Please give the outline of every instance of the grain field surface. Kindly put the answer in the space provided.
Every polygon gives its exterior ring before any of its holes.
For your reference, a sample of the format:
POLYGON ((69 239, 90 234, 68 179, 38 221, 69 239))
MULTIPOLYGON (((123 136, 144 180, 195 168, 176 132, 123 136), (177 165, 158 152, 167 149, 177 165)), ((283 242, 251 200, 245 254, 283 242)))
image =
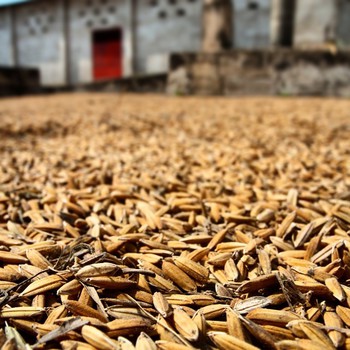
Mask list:
POLYGON ((225 350, 276 349, 281 350, 350 349, 350 100, 269 98, 181 98, 147 95, 77 94, 2 99, 0 106, 0 349, 43 349, 86 350, 131 349, 142 350, 221 349, 225 350))

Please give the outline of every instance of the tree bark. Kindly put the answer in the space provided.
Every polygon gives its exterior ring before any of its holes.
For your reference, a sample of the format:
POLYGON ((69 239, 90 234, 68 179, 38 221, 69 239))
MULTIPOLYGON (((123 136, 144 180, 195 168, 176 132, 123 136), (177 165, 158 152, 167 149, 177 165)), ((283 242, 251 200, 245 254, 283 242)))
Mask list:
POLYGON ((211 53, 231 49, 233 46, 233 13, 234 9, 231 0, 203 0, 202 26, 203 30, 202 51, 211 53))

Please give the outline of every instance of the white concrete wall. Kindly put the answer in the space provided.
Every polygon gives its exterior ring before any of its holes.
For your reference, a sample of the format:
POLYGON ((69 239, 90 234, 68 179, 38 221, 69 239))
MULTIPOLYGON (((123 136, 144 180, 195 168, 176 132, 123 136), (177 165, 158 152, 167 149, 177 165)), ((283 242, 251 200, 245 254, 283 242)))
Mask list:
POLYGON ((265 48, 269 46, 270 38, 270 14, 271 0, 233 0, 235 9, 234 24, 234 43, 236 48, 243 48, 247 49, 260 48, 265 48))
POLYGON ((103 29, 114 28, 119 27, 122 31, 123 39, 123 76, 128 76, 132 75, 132 55, 131 32, 131 0, 70 0, 70 12, 69 19, 70 23, 71 43, 70 61, 72 76, 72 83, 88 83, 93 81, 92 35, 93 31, 103 29))
POLYGON ((179 0, 175 1, 163 0, 138 0, 137 11, 137 33, 136 37, 137 43, 137 68, 140 73, 145 73, 148 71, 166 71, 168 67, 166 57, 171 52, 195 51, 199 50, 201 42, 201 16, 202 0, 179 0))
POLYGON ((61 85, 65 84, 64 38, 63 35, 63 17, 62 2, 59 0, 51 0, 50 2, 43 0, 21 5, 15 8, 16 14, 16 24, 18 55, 19 65, 22 66, 39 68, 41 77, 41 83, 44 85, 61 85))
MULTIPOLYGON (((202 0, 137 0, 136 19, 136 51, 135 56, 137 72, 141 74, 146 73, 165 72, 168 67, 168 56, 170 52, 198 51, 201 45, 201 30, 202 0)), ((66 73, 63 19, 63 0, 38 0, 15 7, 18 56, 20 65, 39 68, 43 85, 64 85, 66 73)), ((92 33, 96 30, 119 27, 122 31, 123 37, 123 76, 132 76, 133 49, 132 42, 132 0, 69 0, 70 53, 69 60, 72 84, 93 82, 92 33)), ((297 0, 294 43, 298 46, 322 44, 333 35, 337 35, 337 41, 344 46, 350 45, 350 4, 348 0, 297 0), (336 11, 336 1, 340 4, 340 11, 336 11)), ((263 48, 269 46, 269 33, 271 0, 233 0, 235 9, 234 26, 235 48, 263 48)), ((11 22, 10 9, 4 6, 0 11, 0 65, 14 65, 11 36, 11 22)))
POLYGON ((340 0, 338 13, 337 32, 337 43, 338 43, 340 47, 349 47, 350 45, 350 2, 347 0, 340 0))
POLYGON ((13 55, 12 46, 11 27, 11 23, 10 8, 1 8, 0 11, 0 65, 9 66, 13 65, 13 55))
POLYGON ((294 41, 294 45, 300 47, 313 45, 316 46, 324 43, 336 35, 336 23, 337 9, 336 0, 298 0, 297 4, 295 22, 294 41))
MULTIPOLYGON (((172 52, 196 51, 200 49, 201 43, 201 32, 202 0, 138 0, 136 12, 136 66, 138 74, 164 72, 168 69, 168 55, 172 52)), ((93 82, 92 33, 97 30, 119 27, 122 31, 123 37, 123 76, 132 76, 133 49, 132 42, 132 0, 69 0, 70 53, 69 60, 72 84, 93 82)), ((63 0, 41 0, 16 7, 17 20, 16 25, 16 30, 18 38, 19 65, 36 67, 40 69, 43 85, 65 85, 65 53, 63 19, 63 0)), ((235 4, 234 30, 235 34, 235 47, 242 48, 267 47, 269 40, 269 8, 270 0, 233 0, 235 4), (256 8, 252 8, 252 3, 256 4, 256 8)), ((10 23, 0 26, 0 43, 2 47, 11 46, 10 23)), ((0 50, 0 63, 12 64, 12 50, 0 50)), ((5 8, 0 10, 5 21, 9 21, 9 9, 5 8)))

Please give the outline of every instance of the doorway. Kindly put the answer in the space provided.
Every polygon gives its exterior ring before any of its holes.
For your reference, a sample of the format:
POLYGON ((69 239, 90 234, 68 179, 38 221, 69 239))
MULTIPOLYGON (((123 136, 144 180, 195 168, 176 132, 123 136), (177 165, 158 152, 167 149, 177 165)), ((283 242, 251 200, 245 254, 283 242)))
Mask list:
POLYGON ((93 72, 94 80, 98 80, 118 78, 122 77, 122 33, 121 29, 116 28, 112 29, 93 31, 93 72))

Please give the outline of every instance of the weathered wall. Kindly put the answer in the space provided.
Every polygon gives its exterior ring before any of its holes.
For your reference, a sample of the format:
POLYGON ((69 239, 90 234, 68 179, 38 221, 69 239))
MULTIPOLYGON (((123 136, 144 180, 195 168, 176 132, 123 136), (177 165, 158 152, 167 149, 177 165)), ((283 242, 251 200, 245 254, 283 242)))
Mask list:
MULTIPOLYGON (((96 30, 120 27, 123 35, 123 77, 130 77, 133 73, 133 63, 136 62, 136 74, 165 72, 169 65, 169 55, 173 52, 195 52, 200 48, 202 32, 201 28, 202 0, 67 0, 69 7, 68 15, 70 38, 69 64, 72 84, 83 84, 93 82, 92 33, 96 30), (136 14, 134 31, 132 25, 132 6, 134 2, 137 6, 134 10, 136 14)), ((15 6, 18 57, 20 65, 40 68, 43 85, 67 85, 66 79, 63 0, 38 0, 27 4, 15 6)), ((348 19, 350 4, 348 0, 337 0, 341 6, 338 15, 338 21, 335 21, 336 0, 322 0, 322 7, 318 0, 298 0, 296 15, 295 40, 296 47, 311 43, 316 45, 332 38, 336 33, 341 44, 350 45, 350 23, 348 19)), ((233 27, 236 48, 268 48, 270 39, 269 29, 271 0, 233 0, 235 11, 233 27)), ((11 35, 10 8, 0 8, 0 64, 7 65, 13 64, 11 35)), ((234 86, 236 78, 232 76, 226 79, 226 84, 234 86)), ((212 64, 204 60, 202 68, 209 74, 215 74, 204 67, 212 64)), ((237 64, 223 58, 227 65, 237 64)))
MULTIPOLYGON (((133 75, 133 59, 136 63, 136 70, 138 74, 165 72, 169 65, 169 56, 171 52, 197 51, 200 47, 202 32, 201 28, 202 0, 136 0, 136 31, 132 30, 132 0, 68 0, 69 13, 68 17, 70 37, 69 64, 71 75, 69 83, 76 84, 93 82, 92 39, 92 31, 118 27, 123 31, 123 76, 127 77, 133 75), (135 32, 135 47, 131 42, 135 32), (136 53, 132 52, 136 46, 136 53)), ((23 66, 31 66, 39 68, 43 85, 59 85, 66 84, 66 72, 64 32, 64 9, 62 0, 40 0, 30 3, 16 6, 16 32, 18 39, 18 52, 19 64, 23 66)), ((268 45, 268 36, 269 0, 259 0, 253 1, 237 0, 234 25, 236 47, 263 47, 268 45)), ((1 25, 0 32, 1 47, 0 54, 0 63, 12 64, 12 58, 9 9, 5 8, 0 10, 6 24, 1 25)))
POLYGON ((12 42, 11 31, 11 23, 10 8, 2 8, 0 11, 0 65, 9 66, 13 64, 12 42))
POLYGON ((41 79, 42 84, 61 85, 65 83, 64 43, 62 21, 63 14, 60 0, 53 0, 49 3, 43 0, 21 5, 23 6, 16 7, 16 24, 15 22, 17 37, 18 60, 20 66, 39 68, 41 79))
POLYGON ((294 46, 300 46, 319 45, 331 40, 335 39, 336 34, 337 12, 337 1, 335 0, 311 0, 298 0, 296 9, 294 39, 294 46))
POLYGON ((272 88, 267 61, 267 51, 247 50, 236 50, 213 54, 207 54, 203 53, 195 54, 172 55, 171 60, 171 64, 172 68, 169 74, 167 90, 173 93, 189 93, 201 95, 230 95, 235 94, 242 95, 253 92, 256 94, 266 94, 270 92, 272 88), (185 79, 187 91, 183 90, 185 79))
POLYGON ((350 46, 350 1, 346 0, 339 0, 338 22, 337 23, 337 42, 340 47, 349 46, 350 46))
MULTIPOLYGON (((194 52, 200 49, 202 31, 201 30, 202 0, 179 0, 175 1, 161 0, 139 0, 137 12, 137 67, 139 72, 155 71, 158 64, 159 71, 164 71, 167 67, 167 57, 170 52, 194 52)), ((260 48, 269 46, 269 42, 270 0, 232 0, 234 4, 234 11, 235 11, 232 29, 234 33, 234 46, 238 48, 260 48)))
POLYGON ((171 61, 172 69, 168 77, 168 91, 172 93, 188 93, 204 95, 235 95, 250 94, 305 95, 332 96, 350 97, 350 51, 342 51, 335 54, 323 51, 310 51, 286 49, 278 50, 238 50, 217 54, 195 54, 173 55, 171 61))
POLYGON ((130 76, 132 73, 131 15, 131 0, 70 0, 70 6, 69 17, 71 38, 70 47, 70 62, 72 74, 72 84, 93 82, 92 69, 92 34, 94 30, 113 28, 119 27, 122 31, 123 39, 123 76, 130 76))
POLYGON ((38 69, 19 68, 15 68, 7 66, 0 66, 0 96, 7 96, 25 94, 31 94, 40 92, 40 78, 38 69))
MULTIPOLYGON (((63 85, 67 83, 66 77, 64 16, 63 1, 59 0, 41 0, 15 7, 16 15, 16 32, 18 40, 17 44, 19 65, 27 67, 37 67, 40 71, 42 85, 63 85)), ((131 17, 131 1, 127 0, 68 0, 69 12, 68 16, 70 36, 70 43, 69 61, 72 84, 93 82, 92 71, 92 32, 96 30, 119 27, 123 33, 123 76, 130 76, 132 72, 131 17)), ((12 54, 11 31, 9 8, 2 8, 0 12, 0 63, 12 65, 12 54)))
POLYGON ((158 64, 159 71, 167 69, 167 57, 171 52, 196 51, 200 48, 201 38, 201 12, 202 0, 180 0, 176 1, 160 0, 139 0, 137 7, 137 33, 136 37, 137 43, 137 68, 139 72, 143 73, 151 70, 156 72, 158 64), (166 57, 160 63, 160 56, 166 57), (154 61, 152 65, 152 55, 154 61))
POLYGON ((270 36, 270 12, 271 0, 234 0, 235 15, 234 19, 235 47, 240 48, 263 48, 269 46, 270 36))

